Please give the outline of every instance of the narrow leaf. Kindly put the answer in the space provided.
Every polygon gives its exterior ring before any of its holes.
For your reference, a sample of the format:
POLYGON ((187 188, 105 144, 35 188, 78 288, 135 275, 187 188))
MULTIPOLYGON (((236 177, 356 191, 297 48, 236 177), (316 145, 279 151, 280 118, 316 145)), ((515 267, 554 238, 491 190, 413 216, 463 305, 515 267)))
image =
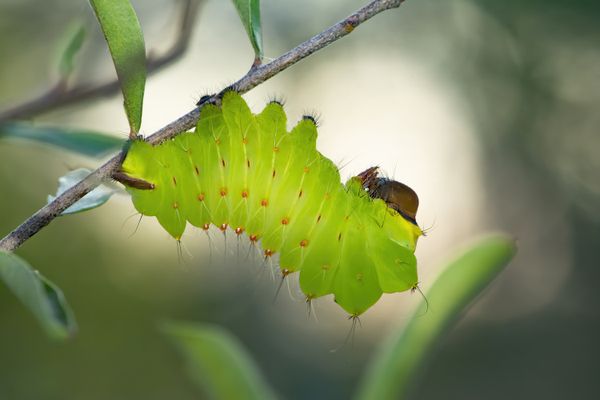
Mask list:
POLYGON ((36 317, 51 337, 63 339, 73 336, 78 329, 73 314, 61 290, 37 271, 33 270, 27 262, 14 254, 0 251, 0 278, 6 285, 36 317))
POLYGON ((437 341, 453 324, 462 314, 475 297, 482 291, 511 260, 516 250, 513 240, 503 236, 497 235, 483 239, 447 266, 426 295, 430 305, 428 313, 424 304, 416 311, 404 329, 395 332, 379 349, 369 368, 360 388, 357 398, 362 400, 373 399, 405 399, 409 385, 426 358, 433 350, 437 341))
POLYGON ((28 123, 14 122, 0 123, 0 139, 7 138, 25 139, 48 144, 80 154, 93 157, 101 157, 118 150, 124 145, 125 140, 115 136, 91 131, 81 130, 69 130, 53 127, 41 127, 28 123))
POLYGON ((124 105, 130 127, 131 134, 136 134, 139 130, 141 124, 143 100, 146 76, 146 64, 144 40, 141 28, 135 12, 129 0, 89 0, 100 24, 109 48, 115 67, 124 97, 124 105))
POLYGON ((66 79, 73 73, 75 62, 75 58, 84 43, 86 32, 84 25, 79 25, 79 26, 69 29, 67 43, 62 50, 59 62, 59 72, 62 79, 66 79))
POLYGON ((266 400, 275 398, 272 391, 264 381, 258 369, 251 358, 236 338, 223 329, 216 326, 185 323, 173 323, 165 326, 164 331, 170 337, 185 359, 190 377, 214 399, 266 400))
MULTIPOLYGON (((61 215, 66 215, 86 211, 100 206, 108 201, 109 199, 116 191, 104 185, 99 185, 94 189, 64 211, 61 215)), ((48 203, 52 202, 57 197, 88 176, 91 172, 89 169, 81 168, 72 171, 59 178, 56 196, 48 195, 48 203)))
POLYGON ((263 53, 262 33, 260 7, 260 0, 232 0, 237 10, 241 20, 248 35, 250 41, 255 52, 255 56, 259 59, 262 59, 263 53))

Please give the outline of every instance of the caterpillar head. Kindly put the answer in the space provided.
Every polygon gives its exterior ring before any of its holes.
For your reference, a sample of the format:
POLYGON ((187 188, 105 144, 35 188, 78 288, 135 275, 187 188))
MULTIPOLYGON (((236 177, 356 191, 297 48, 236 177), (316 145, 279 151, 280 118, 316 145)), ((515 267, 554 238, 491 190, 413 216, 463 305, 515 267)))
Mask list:
POLYGON ((398 212, 404 218, 415 225, 417 225, 416 218, 419 202, 416 192, 408 186, 400 182, 389 179, 378 175, 378 167, 371 167, 357 175, 361 180, 362 185, 368 192, 370 197, 382 199, 388 206, 398 212))

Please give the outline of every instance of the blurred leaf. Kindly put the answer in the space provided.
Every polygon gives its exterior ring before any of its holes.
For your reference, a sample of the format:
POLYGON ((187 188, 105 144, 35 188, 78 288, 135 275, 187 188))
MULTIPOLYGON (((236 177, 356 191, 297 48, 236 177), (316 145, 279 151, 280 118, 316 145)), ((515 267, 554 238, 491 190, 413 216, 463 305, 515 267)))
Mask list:
POLYGON ((27 262, 14 254, 0 251, 0 278, 7 286, 36 317, 50 335, 56 338, 63 339, 73 336, 77 329, 73 313, 66 301, 62 292, 58 287, 44 277, 37 271, 33 270, 27 262))
POLYGON ((85 26, 79 25, 75 29, 71 29, 68 33, 68 41, 60 57, 59 64, 59 70, 60 76, 64 79, 68 78, 72 73, 74 69, 74 60, 81 48, 84 42, 86 34, 85 26))
POLYGON ((418 309, 404 328, 395 333, 379 348, 379 352, 372 361, 356 397, 361 400, 374 399, 405 399, 410 383, 425 359, 435 347, 436 342, 454 323, 478 294, 485 288, 508 263, 515 254, 516 248, 513 240, 505 236, 495 235, 484 239, 470 248, 465 253, 449 264, 427 293, 430 308, 427 312, 425 303, 418 309))
POLYGON ((52 127, 39 127, 29 123, 11 122, 0 124, 0 139, 5 138, 14 138, 31 140, 56 146, 70 151, 88 156, 97 157, 101 157, 109 153, 121 149, 125 143, 125 139, 110 135, 96 132, 80 130, 68 130, 52 127))
POLYGON ((189 374, 194 381, 210 394, 210 398, 219 399, 234 399, 261 400, 274 399, 275 397, 272 391, 264 381, 258 369, 251 358, 236 338, 226 331, 216 326, 185 323, 170 323, 165 326, 164 331, 168 334, 185 358, 189 374))
MULTIPOLYGON (((116 191, 104 185, 99 185, 94 189, 64 211, 61 215, 72 214, 89 210, 100 206, 108 201, 109 199, 116 191)), ((47 202, 50 203, 57 197, 89 175, 91 171, 84 168, 79 168, 68 173, 58 179, 58 187, 56 196, 48 195, 47 202)))
POLYGON ((232 0, 237 10, 255 52, 257 58, 262 59, 263 53, 260 6, 260 0, 232 0))
POLYGON ((130 127, 130 133, 138 133, 141 123, 144 91, 146 78, 146 63, 144 39, 140 25, 135 12, 129 0, 89 0, 92 6, 102 29, 112 57, 124 97, 124 105, 130 127))

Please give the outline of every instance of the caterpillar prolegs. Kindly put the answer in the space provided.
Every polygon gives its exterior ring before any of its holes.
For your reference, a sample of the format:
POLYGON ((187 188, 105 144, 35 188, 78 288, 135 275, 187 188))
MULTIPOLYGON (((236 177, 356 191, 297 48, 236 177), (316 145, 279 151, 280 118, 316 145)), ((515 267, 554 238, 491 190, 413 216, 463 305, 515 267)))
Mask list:
POLYGON ((276 102, 271 102, 258 114, 253 114, 241 96, 233 91, 224 95, 221 106, 204 104, 195 132, 187 132, 157 146, 153 146, 141 140, 132 142, 121 171, 135 181, 150 184, 128 186, 135 207, 142 215, 155 216, 163 227, 176 239, 180 239, 188 223, 207 230, 211 224, 224 230, 230 227, 238 235, 245 232, 253 243, 259 241, 266 257, 279 253, 279 265, 283 276, 299 271, 300 286, 308 301, 332 293, 337 303, 353 316, 358 316, 379 300, 383 293, 400 292, 415 288, 417 284, 416 260, 414 254, 417 239, 422 233, 414 220, 419 200, 411 189, 397 182, 378 177, 374 167, 341 185, 339 171, 334 163, 319 153, 316 148, 317 129, 314 120, 304 117, 289 133, 286 128, 287 119, 283 107, 276 102))

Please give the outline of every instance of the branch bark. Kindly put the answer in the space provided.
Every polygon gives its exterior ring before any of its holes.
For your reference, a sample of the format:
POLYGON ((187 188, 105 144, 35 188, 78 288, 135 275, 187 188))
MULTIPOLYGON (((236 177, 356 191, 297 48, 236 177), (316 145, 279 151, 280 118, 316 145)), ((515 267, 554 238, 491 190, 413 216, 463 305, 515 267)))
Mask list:
MULTIPOLYGON (((351 15, 272 61, 266 64, 253 66, 248 73, 230 87, 215 95, 210 100, 218 100, 224 91, 233 89, 241 93, 245 93, 303 59, 352 32, 357 26, 378 14, 386 10, 399 7, 405 0, 374 0, 351 15)), ((0 241, 0 250, 7 251, 13 251, 48 224, 65 210, 100 184, 104 179, 111 178, 119 169, 125 154, 121 152, 112 158, 81 181, 35 213, 19 226, 0 241)), ((198 107, 162 128, 147 138, 148 143, 156 145, 194 127, 200 115, 200 111, 205 100, 198 107)))

